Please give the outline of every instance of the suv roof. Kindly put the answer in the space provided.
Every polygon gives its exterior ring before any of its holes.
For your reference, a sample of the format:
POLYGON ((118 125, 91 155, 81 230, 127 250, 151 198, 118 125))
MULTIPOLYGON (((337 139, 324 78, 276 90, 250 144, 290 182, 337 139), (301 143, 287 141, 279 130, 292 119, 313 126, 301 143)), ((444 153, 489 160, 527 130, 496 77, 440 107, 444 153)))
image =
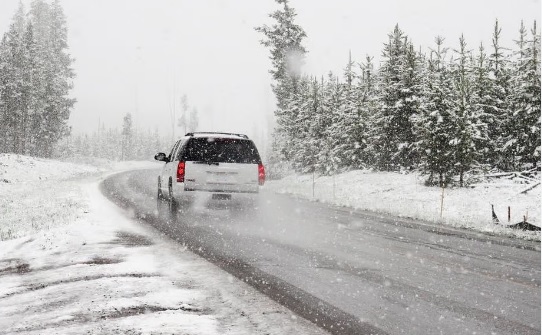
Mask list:
POLYGON ((247 135, 241 134, 232 133, 216 132, 190 132, 185 135, 185 136, 194 137, 221 137, 236 138, 249 139, 247 135))

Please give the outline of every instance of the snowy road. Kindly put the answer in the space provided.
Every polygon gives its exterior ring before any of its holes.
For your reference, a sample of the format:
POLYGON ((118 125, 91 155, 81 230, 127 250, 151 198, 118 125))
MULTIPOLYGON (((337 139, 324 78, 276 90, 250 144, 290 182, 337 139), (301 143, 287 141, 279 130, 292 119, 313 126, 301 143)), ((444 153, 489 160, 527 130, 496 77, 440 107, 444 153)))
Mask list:
POLYGON ((156 217, 155 187, 157 171, 144 170, 118 174, 106 180, 103 189, 109 193, 116 193, 116 201, 134 210, 137 215, 174 239, 187 244, 190 249, 244 280, 292 310, 333 333, 342 334, 376 333, 389 334, 540 334, 540 243, 477 234, 470 232, 347 210, 290 198, 263 191, 257 202, 257 210, 247 210, 244 206, 223 207, 220 203, 200 204, 170 224, 156 217))

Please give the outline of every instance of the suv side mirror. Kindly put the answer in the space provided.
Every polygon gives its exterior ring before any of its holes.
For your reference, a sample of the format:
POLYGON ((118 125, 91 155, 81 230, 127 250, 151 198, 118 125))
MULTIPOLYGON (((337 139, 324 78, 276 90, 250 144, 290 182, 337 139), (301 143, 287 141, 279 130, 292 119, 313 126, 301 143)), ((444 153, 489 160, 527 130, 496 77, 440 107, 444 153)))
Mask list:
POLYGON ((155 161, 156 160, 166 162, 166 163, 169 162, 169 161, 165 153, 160 153, 162 152, 158 153, 154 156, 155 161))

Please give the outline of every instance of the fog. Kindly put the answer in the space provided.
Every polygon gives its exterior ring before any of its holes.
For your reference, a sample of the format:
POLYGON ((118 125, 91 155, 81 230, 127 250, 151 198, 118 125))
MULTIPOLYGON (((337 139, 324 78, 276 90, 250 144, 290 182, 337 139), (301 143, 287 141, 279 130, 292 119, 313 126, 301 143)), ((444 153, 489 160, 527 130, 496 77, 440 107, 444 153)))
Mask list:
MULTIPOLYGON (((167 0, 63 0, 62 4, 68 20, 70 53, 75 59, 73 66, 77 75, 72 93, 78 101, 71 115, 70 122, 75 133, 95 131, 101 122, 107 127, 119 127, 125 113, 132 113, 136 127, 144 129, 158 129, 165 134, 171 133, 172 118, 176 124, 181 112, 180 101, 183 94, 187 94, 189 107, 198 109, 200 130, 241 132, 262 140, 272 126, 274 99, 270 86, 268 50, 259 44, 261 37, 253 28, 271 22, 267 15, 279 6, 273 1, 231 1, 209 0, 189 1, 167 0)), ((378 60, 384 42, 396 23, 423 50, 431 46, 436 35, 446 36, 446 46, 454 47, 460 35, 464 33, 470 48, 476 49, 482 40, 489 47, 494 21, 498 18, 502 28, 502 43, 511 46, 517 35, 521 18, 530 29, 534 20, 540 21, 540 0, 500 1, 409 1, 393 0, 369 2, 343 0, 331 2, 304 0, 290 0, 298 15, 298 22, 309 35, 305 42, 308 53, 302 72, 317 76, 324 75, 331 70, 339 74, 346 64, 350 49, 354 60, 361 61, 368 54, 378 60)), ((3 0, 0 4, 0 32, 6 32, 20 0, 3 0)), ((184 131, 177 127, 175 136, 184 131)), ((24 2, 28 10, 30 1, 24 2)))

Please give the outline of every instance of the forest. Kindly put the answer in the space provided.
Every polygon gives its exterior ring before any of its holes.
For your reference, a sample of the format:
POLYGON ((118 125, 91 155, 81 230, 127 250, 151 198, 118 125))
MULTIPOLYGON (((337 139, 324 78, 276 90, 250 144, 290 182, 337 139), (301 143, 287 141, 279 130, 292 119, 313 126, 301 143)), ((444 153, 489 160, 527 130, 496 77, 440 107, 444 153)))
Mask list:
POLYGON ((380 171, 400 171, 419 170, 426 174, 428 185, 453 185, 465 186, 469 175, 497 171, 537 170, 540 166, 540 34, 535 21, 529 29, 520 21, 514 49, 504 48, 501 39, 501 26, 495 21, 491 45, 478 44, 474 49, 467 45, 465 36, 459 36, 456 43, 447 46, 444 37, 436 36, 433 48, 421 51, 398 25, 388 35, 383 47, 380 64, 375 64, 370 56, 357 63, 350 57, 341 74, 330 73, 321 77, 305 75, 299 70, 307 52, 302 43, 307 34, 295 21, 296 13, 286 0, 276 0, 283 7, 269 15, 275 23, 255 28, 266 37, 260 42, 271 51, 273 89, 279 105, 275 113, 277 124, 273 138, 273 152, 269 162, 274 166, 288 165, 299 172, 329 175, 352 169, 372 169, 380 171))
POLYGON ((0 153, 14 153, 42 157, 52 157, 56 143, 70 133, 70 128, 67 123, 76 100, 69 95, 75 73, 71 66, 73 60, 68 53, 66 17, 58 0, 50 4, 41 0, 34 0, 27 14, 22 3, 13 18, 12 22, 0 43, 0 153))
MULTIPOLYGON (((0 153, 13 153, 38 157, 55 158, 67 158, 87 156, 116 160, 151 159, 159 149, 163 149, 161 143, 167 143, 165 147, 169 146, 171 138, 162 135, 155 131, 135 129, 131 113, 124 114, 122 129, 108 128, 101 122, 93 134, 72 134, 69 124, 70 115, 76 104, 76 99, 70 95, 75 75, 73 67, 74 60, 69 54, 67 21, 59 0, 49 3, 43 0, 33 0, 27 12, 21 3, 0 43, 0 153)), ((185 126, 184 119, 180 120, 178 126, 197 127, 197 112, 195 108, 189 113, 185 95, 183 101, 183 114, 189 114, 189 124, 185 126)))

